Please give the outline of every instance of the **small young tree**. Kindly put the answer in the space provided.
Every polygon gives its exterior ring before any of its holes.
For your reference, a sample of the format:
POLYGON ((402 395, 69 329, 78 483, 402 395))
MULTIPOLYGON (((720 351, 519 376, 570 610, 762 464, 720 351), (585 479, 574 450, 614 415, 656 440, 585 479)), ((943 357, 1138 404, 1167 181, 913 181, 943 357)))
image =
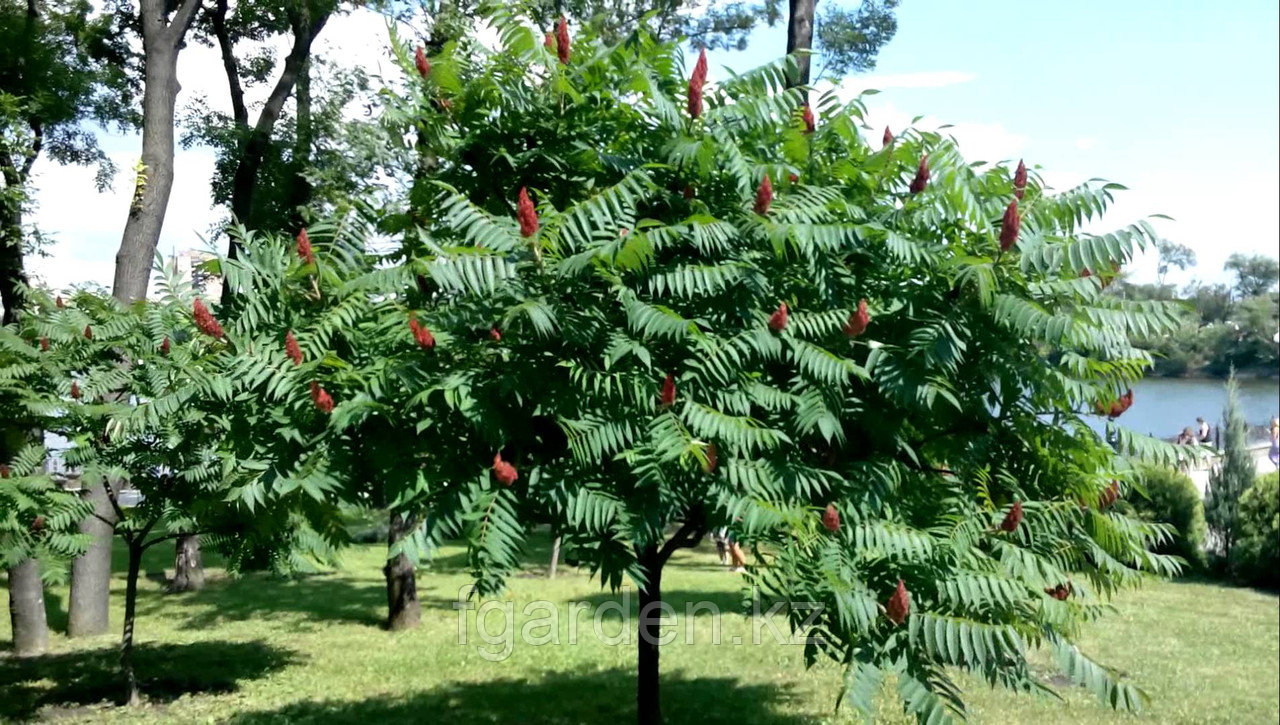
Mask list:
POLYGON ((408 268, 433 271, 424 282, 438 304, 421 322, 457 341, 482 339, 438 378, 441 416, 458 415, 456 465, 471 469, 432 495, 432 515, 465 531, 480 594, 497 591, 517 561, 527 525, 553 517, 564 542, 612 588, 629 578, 640 590, 637 705, 640 722, 659 722, 658 672, 663 568, 677 549, 696 544, 708 528, 734 520, 758 554, 752 581, 789 602, 821 604, 808 660, 827 655, 846 666, 849 700, 868 712, 882 675, 894 673, 907 710, 930 722, 965 712, 948 668, 962 668, 1013 690, 1043 690, 1024 658, 1028 645, 1047 645, 1070 676, 1116 708, 1136 708, 1142 693, 1081 654, 1069 641, 1077 626, 1119 587, 1140 582, 1139 570, 1174 571, 1173 561, 1146 550, 1168 532, 1109 509, 1133 474, 1125 455, 1174 462, 1174 448, 1115 426, 1116 452, 1087 428, 1082 412, 1117 398, 1151 360, 1127 341, 1129 330, 1176 326, 1174 307, 1111 298, 1088 270, 1112 270, 1153 240, 1145 223, 1096 238, 1077 229, 1111 202, 1111 187, 1092 184, 1051 196, 1020 170, 970 168, 948 139, 911 131, 872 147, 857 129, 862 106, 826 97, 809 109, 784 62, 705 88, 706 60, 684 70, 676 52, 639 32, 614 47, 559 36, 545 43, 513 15, 497 15, 498 51, 455 47, 416 65, 403 48, 400 61, 421 76, 389 114, 439 143, 436 168, 414 188, 404 245, 408 268), (491 330, 456 325, 455 306, 489 308, 491 330), (550 423, 564 438, 535 433, 550 423))
POLYGON ((1240 533, 1239 506, 1240 498, 1253 482, 1256 472, 1252 458, 1246 447, 1247 427, 1238 399, 1238 388, 1233 370, 1226 384, 1227 400, 1223 412, 1222 441, 1223 450, 1220 460, 1211 471, 1205 495, 1205 519, 1212 535, 1212 544, 1221 556, 1224 566, 1231 567, 1233 547, 1240 533))

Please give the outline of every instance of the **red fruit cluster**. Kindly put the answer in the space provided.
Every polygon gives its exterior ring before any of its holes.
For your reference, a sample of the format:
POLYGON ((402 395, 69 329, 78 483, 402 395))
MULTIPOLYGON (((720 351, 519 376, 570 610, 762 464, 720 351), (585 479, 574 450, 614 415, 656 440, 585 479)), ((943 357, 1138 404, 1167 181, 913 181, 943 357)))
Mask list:
POLYGON ((687 109, 691 118, 696 119, 700 117, 703 109, 703 90, 708 70, 705 48, 700 51, 700 55, 691 74, 688 85, 688 96, 687 109))
POLYGON ((40 337, 40 347, 42 351, 48 351, 50 346, 49 342, 47 337, 40 337))
POLYGON ((785 302, 781 302, 778 307, 770 316, 768 320, 768 326, 771 331, 775 333, 780 333, 786 326, 788 322, 788 308, 785 302))
POLYGON ((766 173, 758 188, 753 209, 757 215, 766 215, 773 198, 773 191, 770 176, 766 173))
POLYGON ((1020 160, 1015 172, 1013 182, 1014 194, 1017 199, 1023 199, 1027 182, 1027 170, 1024 162, 1020 160))
POLYGON ((1105 405, 1100 402, 1094 406, 1099 415, 1105 415, 1112 419, 1118 418, 1131 407, 1134 401, 1134 395, 1132 389, 1126 389, 1126 392, 1119 398, 1105 405))
POLYGON ((169 355, 171 348, 171 344, 170 340, 167 336, 163 338, 160 349, 161 354, 165 356, 169 355))
POLYGON ((296 246, 298 255, 306 264, 310 264, 314 262, 314 255, 306 228, 301 229, 296 238, 296 246))
POLYGON ((310 384, 310 392, 313 402, 317 409, 326 414, 331 413, 334 408, 334 402, 331 396, 317 383, 313 381, 310 384))
POLYGON ((93 332, 90 325, 86 325, 84 329, 83 334, 86 339, 91 340, 94 338, 93 332))
POLYGON ((839 513, 833 503, 829 503, 822 514, 821 521, 824 528, 833 533, 838 531, 841 523, 839 513))
POLYGON ((812 110, 810 106, 807 105, 802 108, 802 118, 805 128, 805 133, 810 134, 815 131, 815 118, 812 110))
POLYGON ((293 361, 294 365, 297 366, 303 362, 303 354, 297 341, 291 330, 286 332, 284 343, 286 356, 293 361))
POLYGON ((714 442, 709 442, 705 451, 706 461, 703 467, 704 471, 709 474, 714 472, 718 464, 718 452, 714 442))
POLYGON ((887 125, 883 133, 882 142, 883 146, 887 147, 892 144, 894 140, 894 136, 887 125))
POLYGON ((1092 276, 1092 272, 1089 268, 1085 268, 1081 271, 1080 278, 1088 278, 1092 276))
POLYGON ((1100 496, 1099 502, 1099 506, 1104 509, 1110 507, 1119 498, 1120 490, 1118 481, 1113 480, 1100 496))
POLYGON ((1018 203, 1015 199, 1010 202, 1003 215, 1000 237, 1000 248, 1002 252, 1008 251, 1016 244, 1020 230, 1020 216, 1018 212, 1018 203))
POLYGON ((909 189, 911 194, 918 194, 924 191, 930 178, 930 170, 928 164, 928 154, 921 157, 916 174, 911 183, 909 189))
POLYGON ((683 190, 682 195, 684 199, 688 200, 694 198, 695 191, 692 185, 686 185, 683 190))
POLYGON ((525 187, 521 187, 517 201, 517 218, 520 228, 521 235, 526 238, 534 235, 539 230, 539 223, 535 207, 530 198, 525 187))
POLYGON ((676 386, 674 376, 670 374, 667 374, 662 384, 660 391, 660 405, 663 407, 669 407, 674 404, 676 397, 676 386))
POLYGON ((559 21, 556 30, 556 41, 558 58, 561 64, 567 64, 570 58, 571 52, 571 43, 566 19, 563 15, 559 21))
POLYGON ((869 325, 870 318, 865 299, 860 299, 856 311, 852 313, 842 328, 843 331, 848 337, 853 338, 863 334, 869 325))
POLYGON ((896 625, 901 625, 906 619, 910 610, 910 597, 909 593, 905 587, 903 580, 899 579, 894 593, 890 598, 886 606, 886 616, 896 625))
POLYGON ((420 76, 425 79, 431 74, 431 65, 425 54, 425 49, 419 45, 415 52, 414 60, 416 68, 420 76))
POLYGON ((555 42, 551 33, 544 33, 544 48, 548 50, 552 50, 555 46, 555 42))
POLYGON ((9 478, 11 474, 11 469, 6 465, 0 464, 0 478, 9 478))
POLYGON ((419 323, 414 316, 410 316, 408 323, 416 343, 420 348, 427 349, 432 349, 435 344, 435 339, 429 329, 419 323))
POLYGON ((1020 501, 1015 501, 1012 507, 1006 514, 999 526, 999 530, 1005 532, 1012 532, 1016 530, 1023 518, 1023 510, 1020 501))
POLYGON ((55 300, 56 307, 59 309, 65 308, 65 302, 61 296, 57 296, 55 300))
POLYGON ((499 451, 494 457, 492 469, 495 479, 504 486, 510 487, 518 478, 518 473, 515 467, 511 464, 503 460, 499 451))
POLYGON ((1073 593, 1072 583, 1068 582, 1064 584, 1059 584, 1054 587, 1044 589, 1045 593, 1060 601, 1064 601, 1073 593))
POLYGON ((496 326, 490 328, 489 335, 490 339, 495 342, 499 342, 503 339, 501 333, 496 326))
POLYGON ((193 304, 193 314, 195 323, 197 327, 202 333, 215 338, 223 338, 224 332, 217 320, 212 315, 201 299, 196 299, 193 304))
POLYGON ((74 399, 79 400, 81 397, 81 392, 77 381, 73 381, 71 385, 70 392, 70 396, 74 399))

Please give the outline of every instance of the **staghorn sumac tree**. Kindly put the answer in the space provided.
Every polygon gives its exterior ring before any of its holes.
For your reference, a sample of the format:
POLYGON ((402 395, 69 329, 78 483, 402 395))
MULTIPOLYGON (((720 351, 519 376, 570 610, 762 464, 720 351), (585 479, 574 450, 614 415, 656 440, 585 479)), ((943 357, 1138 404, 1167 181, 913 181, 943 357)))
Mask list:
MULTIPOLYGON (((1168 529, 1127 518, 1107 505, 1135 482, 1131 458, 1173 461, 1176 449, 1116 426, 1115 451, 1082 420, 1096 405, 1117 399, 1151 362, 1129 335, 1176 326, 1176 311, 1165 304, 1115 300, 1086 269, 1112 269, 1154 241, 1142 222, 1101 236, 1080 231, 1108 207, 1115 187, 1094 182, 1056 194, 1020 169, 969 166, 949 138, 909 129, 872 146, 861 130, 862 105, 823 95, 805 113, 804 88, 787 88, 793 69, 783 60, 710 87, 688 82, 690 69, 675 50, 639 32, 612 46, 579 36, 566 63, 519 17, 498 14, 498 49, 454 46, 429 59, 432 71, 390 102, 388 119, 429 139, 438 164, 408 200, 403 266, 455 272, 459 280, 426 275, 433 330, 448 324, 453 304, 487 305, 495 322, 494 357, 457 357, 449 376, 491 375, 492 409, 444 396, 469 425, 455 431, 471 473, 432 495, 434 517, 465 532, 480 593, 495 592, 516 563, 528 523, 552 517, 565 542, 613 588, 629 577, 640 590, 638 720, 659 722, 657 629, 663 567, 676 549, 696 544, 707 528, 733 521, 756 554, 747 579, 785 602, 821 604, 806 652, 809 663, 828 656, 847 668, 845 696, 867 713, 883 676, 893 673, 904 708, 924 722, 964 717, 963 697, 948 671, 961 668, 1014 691, 1044 691, 1025 659, 1031 647, 1047 647, 1069 678, 1115 708, 1137 709, 1142 692, 1070 644, 1080 625, 1101 615, 1116 589, 1139 584, 1143 572, 1172 573, 1177 560, 1148 552, 1168 529), (522 447, 511 437, 551 422, 563 432, 565 446, 522 447), (694 86, 703 99, 695 113, 685 94, 694 86)), ((412 49, 400 48, 400 62, 410 72, 412 49)), ((796 627, 809 612, 792 609, 796 627)))

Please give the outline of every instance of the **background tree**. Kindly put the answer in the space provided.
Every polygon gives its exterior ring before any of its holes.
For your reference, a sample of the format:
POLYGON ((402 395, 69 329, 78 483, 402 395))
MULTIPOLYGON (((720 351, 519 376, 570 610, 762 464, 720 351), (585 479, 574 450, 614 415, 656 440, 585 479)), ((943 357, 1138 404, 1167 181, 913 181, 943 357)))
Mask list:
POLYGON ((1227 401, 1223 411, 1222 440, 1223 451, 1221 459, 1211 472, 1205 494, 1205 519, 1212 536, 1211 544, 1220 555, 1223 566, 1229 567, 1232 560, 1232 549, 1240 533, 1239 506, 1241 497, 1254 481, 1255 467, 1247 446, 1247 426, 1239 405, 1237 385, 1233 373, 1226 383, 1227 401))
POLYGON ((1156 244, 1156 250, 1158 254, 1157 283, 1160 288, 1164 287, 1166 277, 1171 267, 1183 271, 1196 265, 1196 256, 1194 251, 1187 246, 1174 243, 1164 239, 1159 239, 1156 244))
POLYGON ((1240 253, 1233 253, 1224 264, 1224 270, 1233 274, 1236 279, 1235 289, 1238 299, 1242 299, 1264 295, 1272 291, 1280 280, 1280 262, 1275 258, 1257 254, 1248 255, 1240 253))

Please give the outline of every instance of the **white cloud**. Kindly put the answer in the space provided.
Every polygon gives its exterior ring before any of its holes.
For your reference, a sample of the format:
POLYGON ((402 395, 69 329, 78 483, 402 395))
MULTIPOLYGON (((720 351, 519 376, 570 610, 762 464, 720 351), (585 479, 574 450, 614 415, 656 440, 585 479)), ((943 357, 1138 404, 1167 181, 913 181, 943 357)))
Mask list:
POLYGON ((1080 150, 1090 150, 1096 147, 1098 141, 1096 137, 1090 136, 1083 136, 1077 138, 1075 141, 1075 147, 1080 150))
MULTIPOLYGON (((1026 136, 1009 131, 1003 124, 988 122, 963 122, 946 124, 941 120, 927 115, 912 123, 914 116, 900 109, 892 101, 876 102, 873 96, 872 101, 868 103, 866 121, 871 128, 881 129, 887 126, 896 134, 911 126, 920 130, 937 131, 955 138, 966 158, 972 161, 984 160, 990 162, 1012 159, 1026 146, 1028 140, 1026 136)), ((879 134, 873 134, 877 144, 879 134)))

